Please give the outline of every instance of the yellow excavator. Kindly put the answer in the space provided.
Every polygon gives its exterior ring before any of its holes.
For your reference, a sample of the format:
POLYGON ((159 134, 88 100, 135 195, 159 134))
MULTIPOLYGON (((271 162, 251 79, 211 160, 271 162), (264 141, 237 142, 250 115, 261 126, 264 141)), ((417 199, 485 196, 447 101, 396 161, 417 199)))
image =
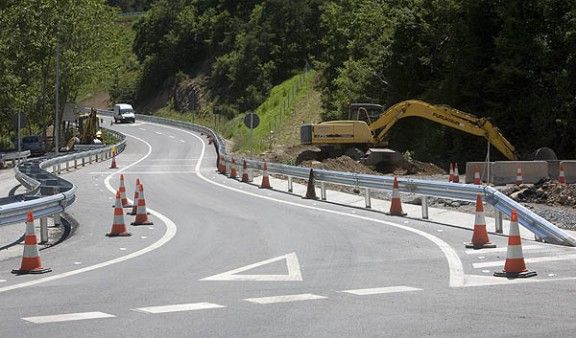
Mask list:
POLYGON ((354 103, 350 106, 349 120, 328 121, 315 124, 305 124, 301 126, 301 143, 305 145, 317 145, 326 150, 333 151, 333 155, 344 154, 358 160, 368 154, 370 158, 369 163, 377 163, 387 158, 387 154, 390 150, 384 148, 387 146, 386 135, 394 124, 399 120, 406 117, 420 117, 471 134, 483 137, 488 141, 509 160, 518 160, 519 156, 515 148, 489 120, 472 115, 447 106, 432 104, 417 100, 407 100, 396 104, 381 113, 384 109, 382 105, 354 103))

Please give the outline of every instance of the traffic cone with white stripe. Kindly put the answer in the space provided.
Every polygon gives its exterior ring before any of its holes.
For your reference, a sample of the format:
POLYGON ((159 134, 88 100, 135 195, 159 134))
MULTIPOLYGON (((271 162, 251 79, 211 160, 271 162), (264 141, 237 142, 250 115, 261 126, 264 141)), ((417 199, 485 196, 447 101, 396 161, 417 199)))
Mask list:
POLYGON ((518 223, 518 216, 516 210, 512 210, 508 240, 507 256, 504 268, 502 272, 495 272, 494 276, 498 277, 515 278, 523 278, 532 277, 538 274, 534 271, 530 271, 526 268, 522 250, 521 241, 518 223))
POLYGON ((387 213, 388 215, 399 216, 406 216, 407 214, 403 212, 401 202, 399 191, 399 186, 398 181, 396 175, 394 178, 391 205, 389 213, 387 213))
POLYGON ((484 211, 481 194, 477 194, 476 203, 476 214, 475 219, 474 230, 472 239, 470 243, 465 243, 465 247, 468 248, 480 249, 485 248, 494 248, 497 246, 495 244, 491 243, 488 236, 484 214, 484 211))
POLYGON ((482 185, 480 175, 478 167, 476 167, 474 173, 474 179, 473 183, 476 185, 482 185))
POLYGON ((27 215, 26 228, 23 255, 20 269, 16 269, 12 270, 12 273, 17 274, 40 274, 49 272, 53 271, 49 268, 43 268, 41 262, 37 245, 37 238, 35 233, 34 224, 34 220, 33 215, 30 210, 27 215))
POLYGON ((562 184, 566 184, 566 179, 563 164, 560 164, 559 173, 559 183, 562 184))
POLYGON ((243 160, 242 175, 241 182, 248 183, 250 180, 248 173, 247 163, 246 163, 245 159, 243 160))
POLYGON ((115 155, 117 154, 113 153, 113 155, 111 165, 109 169, 116 169, 118 168, 117 165, 115 158, 115 155))
POLYGON ((126 236, 132 236, 127 230, 124 219, 123 210, 121 203, 121 196, 119 191, 117 191, 116 196, 116 200, 115 204, 113 222, 110 234, 109 233, 105 235, 109 237, 126 236))
POLYGON ((136 216, 134 222, 131 223, 131 225, 152 225, 153 223, 148 219, 148 215, 146 207, 144 191, 143 185, 142 183, 139 187, 139 195, 136 216))
POLYGON ((230 178, 237 178, 237 175, 236 162, 234 158, 232 158, 232 161, 230 173, 230 178))
POLYGON ((122 173, 120 176, 120 185, 118 190, 120 193, 121 199, 121 203, 123 208, 128 208, 132 206, 129 204, 126 194, 126 190, 124 181, 124 177, 122 173))
POLYGON ((226 175, 227 172, 226 163, 223 155, 220 155, 220 163, 219 161, 220 169, 220 173, 224 175, 226 175))
POLYGON ((515 184, 517 185, 521 185, 523 182, 523 178, 522 171, 520 167, 518 167, 517 170, 516 180, 515 184))
POLYGON ((272 188, 270 184, 269 176, 266 162, 264 162, 263 167, 263 173, 262 180, 260 188, 265 189, 270 189, 272 188))
POLYGON ((453 178, 452 182, 455 183, 459 183, 459 177, 458 164, 457 161, 454 165, 454 171, 453 178))
POLYGON ((454 171, 453 167, 453 163, 450 163, 449 174, 449 176, 448 181, 451 182, 453 181, 454 171))
POLYGON ((132 210, 126 214, 130 215, 136 215, 139 196, 139 187, 141 183, 140 182, 139 178, 137 178, 136 181, 135 189, 133 199, 132 210))

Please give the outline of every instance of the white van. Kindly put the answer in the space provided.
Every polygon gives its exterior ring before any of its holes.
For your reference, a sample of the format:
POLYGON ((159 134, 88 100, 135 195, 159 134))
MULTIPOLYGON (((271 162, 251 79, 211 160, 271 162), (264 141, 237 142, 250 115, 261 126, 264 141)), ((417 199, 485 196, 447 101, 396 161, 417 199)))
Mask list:
POLYGON ((121 103, 122 104, 115 104, 114 109, 114 115, 113 115, 115 123, 122 122, 130 122, 134 123, 135 121, 135 116, 133 107, 129 104, 125 104, 121 103))

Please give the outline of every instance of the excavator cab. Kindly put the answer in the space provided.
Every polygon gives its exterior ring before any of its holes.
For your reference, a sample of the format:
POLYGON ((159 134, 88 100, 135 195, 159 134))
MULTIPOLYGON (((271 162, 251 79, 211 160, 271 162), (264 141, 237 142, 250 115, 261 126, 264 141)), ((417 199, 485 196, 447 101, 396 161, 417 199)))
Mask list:
POLYGON ((350 103, 349 109, 348 120, 364 121, 368 124, 370 124, 374 121, 377 120, 384 110, 385 107, 383 105, 370 103, 350 103))

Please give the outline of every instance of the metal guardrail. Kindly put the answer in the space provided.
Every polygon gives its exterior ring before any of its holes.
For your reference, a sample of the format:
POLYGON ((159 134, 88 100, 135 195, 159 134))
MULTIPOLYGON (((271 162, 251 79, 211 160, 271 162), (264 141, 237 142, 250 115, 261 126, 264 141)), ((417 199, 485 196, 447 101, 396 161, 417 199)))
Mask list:
POLYGON ((6 161, 10 161, 12 162, 12 166, 15 166, 17 162, 21 161, 22 160, 26 160, 31 154, 30 150, 28 150, 19 152, 18 151, 6 153, 0 153, 0 169, 4 166, 6 161))
MULTIPOLYGON (((499 218, 501 230, 501 214, 510 215, 512 210, 517 210, 520 224, 536 235, 538 239, 550 243, 571 246, 576 246, 576 239, 571 236, 551 223, 492 187, 423 180, 398 178, 399 192, 417 194, 424 197, 428 196, 467 201, 475 201, 477 193, 483 195, 485 202, 493 206, 497 211, 497 224, 499 218)), ((350 173, 322 170, 314 170, 315 181, 366 189, 368 197, 370 190, 392 190, 393 177, 350 173)), ((221 154, 227 164, 232 161, 232 157, 226 153, 225 146, 223 140, 219 135, 209 128, 186 122, 176 121, 154 116, 137 114, 137 119, 154 123, 168 125, 203 133, 212 137, 219 159, 221 154)), ((310 168, 285 165, 276 163, 270 163, 266 165, 270 173, 288 176, 290 184, 292 178, 309 179, 310 168)), ((246 160, 247 168, 261 170, 264 162, 255 160, 246 160)), ((113 112, 108 110, 98 110, 98 112, 110 116, 113 112)), ((427 209, 426 198, 423 198, 423 215, 425 207, 427 219, 427 209)))
POLYGON ((27 161, 14 168, 16 178, 29 192, 20 196, 23 201, 4 205, 0 205, 0 226, 26 221, 27 212, 31 210, 36 218, 58 214, 64 211, 66 207, 72 204, 75 200, 76 187, 71 183, 55 176, 61 172, 63 163, 68 170, 72 161, 77 168, 79 160, 84 165, 87 159, 91 164, 93 156, 96 161, 111 158, 113 148, 119 152, 124 150, 126 141, 124 135, 112 130, 106 130, 114 135, 120 141, 114 145, 87 151, 78 152, 43 160, 27 161))

